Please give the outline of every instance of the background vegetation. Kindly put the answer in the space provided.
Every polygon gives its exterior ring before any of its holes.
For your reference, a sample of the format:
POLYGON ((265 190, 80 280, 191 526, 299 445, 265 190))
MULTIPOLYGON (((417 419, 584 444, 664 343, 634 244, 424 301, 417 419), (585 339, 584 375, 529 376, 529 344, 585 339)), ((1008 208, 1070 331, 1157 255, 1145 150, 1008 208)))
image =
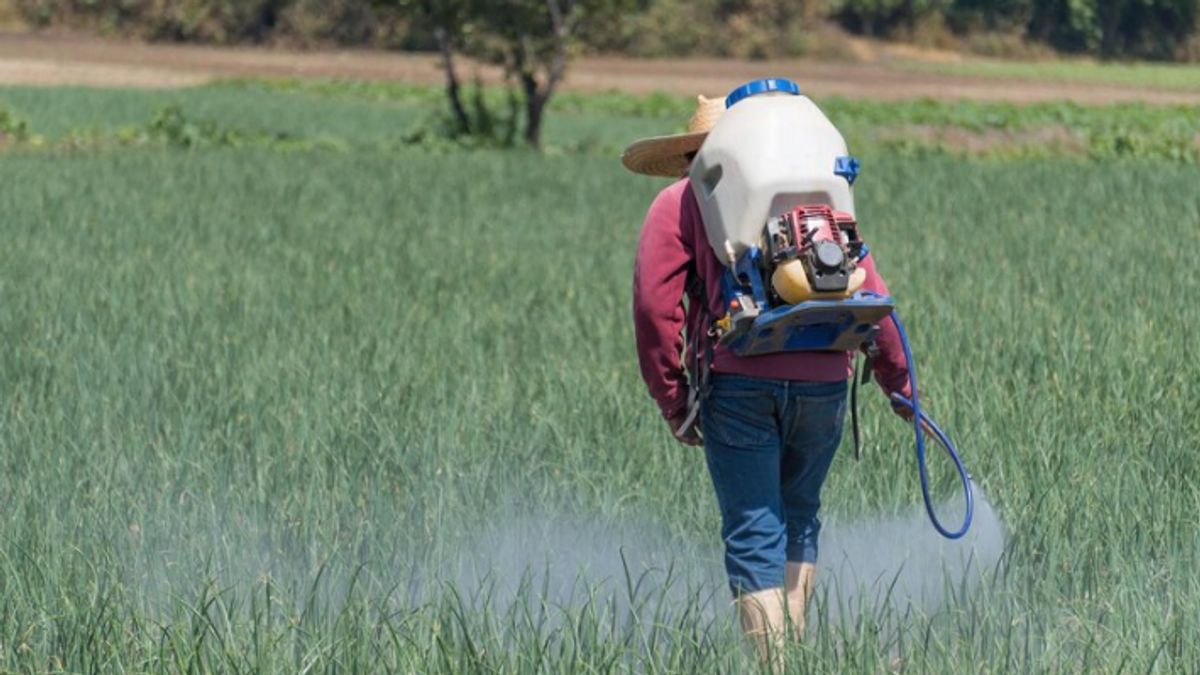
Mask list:
MULTIPOLYGON (((264 145, 286 149, 318 148, 339 153, 392 151, 409 147, 444 153, 499 146, 488 137, 446 135, 443 89, 398 83, 306 80, 245 80, 180 91, 114 91, 79 88, 60 89, 48 100, 35 89, 8 89, 0 103, 0 135, 17 147, 62 148, 158 145, 264 145)), ((992 102, 914 100, 902 102, 883 102, 826 97, 819 103, 834 117, 856 154, 919 157, 934 155, 996 159, 1064 157, 1097 161, 1124 158, 1158 159, 1192 164, 1200 158, 1200 109, 1194 106, 1154 106, 1137 103, 1091 106, 1068 103, 1017 104, 992 102)), ((567 90, 551 101, 543 150, 550 155, 617 157, 630 139, 683 128, 695 105, 694 98, 672 95, 583 94, 567 90)), ((469 89, 468 100, 482 99, 485 107, 502 108, 509 95, 503 88, 469 89)), ((1179 81, 1181 87, 1200 87, 1200 83, 1179 81)))
MULTIPOLYGON (((738 672, 748 667, 722 594, 690 571, 715 565, 716 513, 700 454, 672 443, 636 372, 628 310, 632 253, 645 207, 663 183, 624 172, 614 151, 630 138, 676 125, 688 102, 671 97, 557 97, 544 152, 500 151, 417 135, 441 92, 380 85, 243 82, 183 91, 0 88, 0 295, 0 670, 19 672, 235 671, 240 672, 738 672), (608 529, 640 531, 634 542, 679 554, 650 570, 628 549, 630 571, 575 602, 548 602, 537 571, 514 566, 506 550, 536 568, 540 537, 517 526, 531 519, 605 543, 608 529), (693 587, 665 592, 670 568, 693 587)), ((1200 472, 1196 342, 1200 205, 1196 200, 1194 155, 1157 152, 1174 128, 1195 130, 1194 109, 821 101, 865 162, 856 190, 860 220, 905 315, 930 397, 1010 531, 1003 562, 979 589, 948 589, 949 601, 931 613, 895 605, 815 628, 793 661, 796 672, 881 672, 896 662, 907 672, 1022 671, 1185 672, 1197 663, 1200 472), (981 136, 1058 127, 1087 139, 1126 134, 1110 153, 1043 143, 1021 154, 965 145, 959 135, 894 143, 877 130, 891 124, 981 136)), ((827 524, 914 507, 920 500, 906 432, 874 391, 867 397, 865 461, 838 456, 826 493, 827 524)), ((828 617, 840 596, 823 595, 815 612, 828 617)))
MULTIPOLYGON (((833 29, 933 46, 961 46, 994 55, 1032 55, 1041 49, 1111 58, 1145 58, 1161 60, 1200 60, 1200 39, 1197 32, 1200 0, 852 0, 629 0, 618 18, 593 23, 582 32, 584 48, 649 56, 706 54, 757 57, 818 53, 827 57, 847 53, 833 29)), ((26 20, 37 26, 65 25, 164 40, 186 40, 224 43, 282 41, 294 44, 328 43, 435 49, 438 43, 428 21, 429 10, 441 7, 457 12, 474 4, 481 10, 528 17, 528 7, 545 7, 540 0, 511 0, 483 3, 467 0, 169 0, 12 0, 26 20)))
POLYGON ((278 41, 400 47, 436 51, 445 80, 446 114, 438 124, 438 134, 451 139, 471 138, 473 143, 507 147, 520 138, 527 146, 540 147, 546 111, 566 74, 571 56, 587 50, 642 55, 714 55, 759 58, 808 53, 831 57, 853 57, 854 47, 841 38, 841 30, 941 46, 962 41, 979 51, 1002 54, 1027 53, 1032 43, 1062 51, 1116 57, 1188 60, 1197 57, 1199 0, 1016 0, 999 4, 974 0, 726 0, 507 0, 343 0, 319 4, 304 0, 182 0, 11 0, 27 21, 37 26, 66 26, 166 40, 226 43, 278 41), (501 103, 477 93, 469 102, 456 63, 463 56, 500 66, 509 94, 501 103))

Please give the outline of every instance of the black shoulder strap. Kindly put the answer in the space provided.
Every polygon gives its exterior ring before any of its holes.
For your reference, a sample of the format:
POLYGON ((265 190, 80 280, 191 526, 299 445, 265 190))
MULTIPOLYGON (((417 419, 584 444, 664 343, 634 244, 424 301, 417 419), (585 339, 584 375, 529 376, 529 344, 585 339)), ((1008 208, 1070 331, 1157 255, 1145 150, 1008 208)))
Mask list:
POLYGON ((691 363, 687 364, 688 368, 689 391, 686 417, 676 434, 683 435, 699 422, 700 407, 708 393, 713 353, 713 343, 708 328, 710 321, 707 297, 704 281, 694 271, 689 273, 687 284, 685 288, 690 298, 700 302, 700 310, 697 315, 697 324, 691 328, 689 336, 691 363))

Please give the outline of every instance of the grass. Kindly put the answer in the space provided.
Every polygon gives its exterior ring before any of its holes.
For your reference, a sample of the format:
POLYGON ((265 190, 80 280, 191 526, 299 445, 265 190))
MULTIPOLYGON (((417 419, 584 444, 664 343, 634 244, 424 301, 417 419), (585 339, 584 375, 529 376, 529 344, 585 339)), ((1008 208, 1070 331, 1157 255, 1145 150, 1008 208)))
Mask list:
MULTIPOLYGON (((637 375, 628 307, 632 256, 643 211, 661 184, 625 173, 610 155, 485 151, 433 153, 366 142, 347 151, 147 145, 66 152, 17 146, 0 154, 0 387, 0 671, 735 672, 747 668, 722 590, 705 580, 715 566, 717 517, 700 453, 672 444, 637 375), (564 591, 565 560, 599 565, 602 573, 564 591)), ((1083 161, 1075 157, 993 162, 868 149, 857 195, 862 226, 905 316, 935 413, 957 440, 1010 530, 1003 567, 934 612, 903 617, 903 606, 821 623, 794 657, 798 671, 880 672, 898 655, 911 672, 1010 671, 1180 672, 1200 661, 1192 636, 1200 627, 1196 509, 1200 503, 1195 346, 1198 212, 1194 165, 1162 160, 1083 161)), ((829 527, 919 501, 906 433, 872 391, 865 415, 871 447, 863 463, 839 456, 824 494, 829 527)), ((320 133, 329 114, 331 134, 367 140, 386 133, 388 104, 263 93, 263 105, 295 117, 244 112, 246 125, 320 133)), ((37 127, 39 105, 67 119, 87 92, 27 92, 18 102, 8 89, 2 96, 37 127)), ((112 94, 93 106, 96 119, 135 122, 160 101, 112 94)), ((633 117, 581 113, 570 123, 615 135, 633 117)), ((198 104, 236 108, 236 96, 205 91, 157 95, 198 104)))
MULTIPOLYGON (((162 135, 152 128, 165 110, 177 108, 183 120, 246 139, 282 139, 287 146, 339 148, 345 151, 391 151, 436 128, 436 115, 442 104, 439 88, 374 82, 275 80, 225 82, 202 88, 170 91, 127 91, 74 88, 52 90, 0 86, 0 133, 3 129, 5 113, 25 122, 36 143, 74 147, 119 144, 162 135)), ((1103 161, 1125 157, 1158 158, 1194 164, 1200 157, 1200 108, 1192 106, 1154 106, 1130 103, 1096 107, 1067 103, 1016 104, 984 102, 919 100, 887 103, 830 98, 819 101, 858 155, 918 156, 941 155, 1025 159, 1077 156, 1103 161)), ((549 153, 617 157, 630 139, 681 130, 695 105, 689 98, 662 94, 639 96, 615 93, 586 95, 568 92, 554 97, 544 136, 549 153)), ((496 104, 503 95, 499 90, 485 90, 484 97, 496 104)))
POLYGON ((217 118, 226 126, 244 128, 267 128, 273 131, 301 136, 337 138, 359 143, 379 142, 396 136, 422 114, 412 106, 382 105, 359 101, 335 100, 307 101, 301 104, 290 98, 252 90, 219 87, 175 90, 118 90, 72 87, 50 89, 23 87, 0 87, 0 104, 21 115, 36 132, 52 139, 141 125, 157 111, 174 104, 195 118, 217 118))
POLYGON ((1047 80, 1055 82, 1144 87, 1191 92, 1200 91, 1200 66, 1191 64, 1153 63, 1106 63, 1082 60, 1014 61, 1010 60, 969 60, 971 61, 938 63, 907 61, 895 63, 894 67, 904 70, 969 77, 1047 80))
MULTIPOLYGON (((1017 104, 998 102, 916 100, 901 102, 883 102, 830 97, 818 101, 857 152, 881 150, 888 154, 923 155, 930 154, 977 155, 1004 158, 1041 158, 1070 155, 1106 160, 1118 157, 1151 157, 1194 162, 1200 155, 1200 107, 1180 105, 1156 106, 1137 103, 1089 106, 1063 102, 1017 104)), ((551 100, 555 113, 548 131, 549 143, 617 155, 630 138, 683 129, 695 105, 691 97, 662 94, 635 96, 617 92, 586 94, 564 92, 551 100), (594 124, 602 116, 604 125, 594 124)), ((295 80, 231 81, 215 86, 257 92, 269 91, 289 94, 307 101, 371 102, 387 105, 438 107, 442 105, 440 89, 393 83, 295 80)), ((497 104, 503 94, 491 89, 484 96, 497 104)))

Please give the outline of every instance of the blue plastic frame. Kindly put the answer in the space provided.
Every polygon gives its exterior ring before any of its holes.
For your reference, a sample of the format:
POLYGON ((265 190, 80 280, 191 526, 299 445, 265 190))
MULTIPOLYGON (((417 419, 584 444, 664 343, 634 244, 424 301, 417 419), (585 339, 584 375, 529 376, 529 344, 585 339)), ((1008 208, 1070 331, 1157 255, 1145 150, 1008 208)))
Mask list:
POLYGON ((730 349, 740 357, 788 351, 846 351, 858 348, 870 334, 870 328, 885 318, 894 310, 893 298, 861 291, 845 300, 814 300, 792 305, 782 305, 768 309, 765 281, 761 273, 761 251, 753 246, 737 260, 733 269, 726 268, 722 278, 722 292, 727 312, 731 301, 739 295, 750 295, 764 310, 752 323, 749 329, 729 343, 730 349))

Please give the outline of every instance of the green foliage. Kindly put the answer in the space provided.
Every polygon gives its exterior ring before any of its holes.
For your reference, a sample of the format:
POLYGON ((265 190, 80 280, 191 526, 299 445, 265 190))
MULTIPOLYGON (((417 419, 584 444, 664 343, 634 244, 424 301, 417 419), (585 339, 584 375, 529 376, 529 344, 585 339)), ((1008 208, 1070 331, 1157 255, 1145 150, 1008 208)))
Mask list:
POLYGON ((28 123, 23 119, 18 117, 5 108, 0 107, 0 145, 11 142, 18 142, 26 140, 29 135, 28 123))
MULTIPOLYGON (((578 47, 578 30, 582 27, 614 21, 634 5, 632 0, 511 0, 502 4, 486 0, 469 0, 468 5, 473 37, 465 43, 465 49, 479 58, 501 65, 513 86, 518 87, 524 102, 524 139, 530 146, 539 147, 545 106, 551 99, 565 75, 570 56, 578 47)), ((482 107, 483 97, 476 97, 476 102, 482 107)))
POLYGON ((90 0, 17 0, 18 7, 31 22, 43 25, 62 22, 94 26, 107 31, 133 31, 152 38, 161 39, 230 42, 263 39, 276 22, 282 3, 278 0, 252 0, 248 2, 229 0, 185 0, 181 2, 159 2, 155 0, 116 0, 109 2, 90 0))
MULTIPOLYGON (((1117 156, 1192 162, 1200 158, 1200 140, 1194 133, 1200 126, 1200 108, 1193 106, 1155 106, 1137 103, 1096 106, 1061 103, 1016 104, 993 102, 919 100, 892 102, 827 98, 817 101, 840 128, 858 155, 878 153, 926 156, 933 154, 970 155, 1006 159, 1030 157, 1075 156, 1105 160, 1117 156)), ((555 150, 616 155, 635 136, 681 130, 694 108, 694 99, 662 93, 647 95, 563 92, 550 105, 557 115, 577 118, 593 137, 558 140, 555 150), (636 129, 614 126, 613 133, 602 132, 604 125, 593 122, 598 118, 636 122, 636 129)), ((297 96, 440 107, 438 89, 402 84, 296 80, 235 82, 215 86, 290 93, 297 96)), ((445 147, 444 140, 454 136, 452 128, 439 116, 432 116, 409 128, 408 141, 445 147)), ((482 89, 482 97, 492 109, 503 106, 508 94, 502 89, 482 89)), ((454 142, 473 147, 496 145, 493 141, 460 139, 454 142)))
POLYGON ((649 57, 674 56, 684 54, 702 55, 711 54, 728 44, 727 36, 720 36, 720 25, 712 19, 712 9, 707 2, 682 0, 657 0, 643 4, 641 11, 631 13, 621 21, 601 25, 599 30, 592 30, 588 36, 591 44, 603 51, 617 52, 649 57))
MULTIPOLYGON (((262 91, 305 95, 311 97, 365 101, 371 103, 414 105, 434 107, 444 103, 444 92, 442 88, 396 81, 337 79, 291 78, 260 79, 248 78, 223 80, 206 86, 213 89, 231 89, 239 91, 262 91)), ((490 88, 485 95, 494 95, 496 90, 490 88)))
MULTIPOLYGON (((8 91, 6 95, 27 118, 40 120, 38 128, 16 124, 27 136, 17 146, 84 149, 118 145, 260 147, 287 150, 322 149, 343 152, 390 151, 409 144, 440 152, 513 146, 515 133, 513 96, 507 88, 470 88, 467 99, 473 117, 507 109, 508 113, 477 121, 486 134, 460 135, 442 112, 444 92, 437 88, 382 82, 287 80, 240 80, 176 92, 112 92, 81 90, 48 94, 36 89, 8 91), (248 100, 262 113, 247 115, 248 100), (108 122, 88 122, 90 115, 108 122)), ((1133 104, 1087 106, 1065 103, 1012 104, 987 102, 917 100, 904 102, 880 102, 831 98, 818 100, 860 157, 944 155, 984 157, 1002 160, 1067 156, 1105 161, 1115 158, 1156 158, 1179 162, 1200 161, 1200 107, 1133 104)), ((547 129, 547 153, 616 157, 633 138, 681 130, 695 105, 688 97, 665 94, 635 95, 616 93, 589 94, 567 91, 550 102, 554 115, 547 129)))
MULTIPOLYGON (((427 27, 439 52, 446 83, 450 136, 478 136, 486 143, 494 142, 497 133, 493 123, 498 114, 488 109, 483 95, 477 95, 472 102, 473 111, 468 112, 462 99, 460 83, 454 61, 457 54, 464 53, 502 67, 510 87, 521 93, 523 138, 530 147, 539 147, 545 108, 565 75, 570 56, 577 49, 579 28, 615 20, 624 9, 631 8, 634 0, 510 0, 502 4, 486 0, 455 0, 444 2, 425 0, 375 0, 379 4, 394 8, 413 19, 416 26, 427 27)), ((512 131, 518 118, 514 105, 506 117, 512 131)), ((504 141, 511 141, 512 135, 506 131, 501 136, 504 141)))
POLYGON ((60 136, 47 139, 44 135, 33 134, 25 121, 0 108, 0 143, 19 144, 36 149, 104 149, 116 146, 161 146, 186 150, 217 147, 236 148, 257 147, 280 151, 313 150, 319 149, 336 150, 348 149, 348 142, 325 135, 306 137, 287 131, 272 131, 227 125, 214 119, 189 117, 178 104, 168 104, 155 111, 143 125, 122 125, 108 128, 88 127, 73 127, 60 136))
POLYGON ((215 147, 239 148, 256 147, 285 151, 324 149, 345 149, 347 145, 345 141, 324 135, 313 137, 302 137, 292 132, 242 128, 226 125, 214 119, 208 118, 195 119, 187 116, 178 104, 170 104, 156 111, 141 129, 121 129, 116 132, 116 140, 127 143, 149 144, 160 144, 175 148, 188 149, 215 147))
POLYGON ((906 37, 920 22, 942 17, 961 34, 969 35, 981 30, 997 31, 1048 44, 1061 51, 1093 54, 1108 57, 1120 56, 1162 59, 1181 57, 1190 37, 1197 32, 1200 4, 1197 0, 1003 0, 999 2, 988 0, 842 0, 835 4, 835 14, 848 29, 872 35, 906 37))
POLYGON ((642 12, 628 14, 621 26, 593 36, 593 45, 648 56, 703 54, 749 57, 777 56, 806 53, 813 32, 820 33, 822 20, 833 19, 852 32, 894 39, 930 42, 926 34, 933 33, 933 44, 938 47, 939 33, 952 32, 973 46, 986 47, 995 55, 1029 56, 1039 49, 1023 45, 1030 42, 1066 52, 1112 57, 1195 60, 1200 0, 941 0, 814 0, 809 2, 700 0, 654 0, 644 3, 642 12))
POLYGON ((834 13, 846 27, 856 32, 879 36, 894 36, 905 31, 911 32, 918 24, 931 17, 944 14, 950 8, 951 0, 835 0, 834 5, 834 13))
MULTIPOLYGON (((524 513, 589 529, 618 522, 679 556, 676 572, 718 568, 719 521, 700 453, 673 445, 636 372, 628 310, 629 278, 640 220, 662 183, 627 173, 615 157, 483 151, 442 153, 369 146, 389 128, 372 110, 402 113, 388 89, 324 86, 336 96, 374 95, 370 107, 313 94, 214 87, 186 94, 185 110, 201 109, 204 96, 227 107, 204 116, 231 120, 250 98, 282 97, 282 106, 360 143, 346 152, 280 152, 272 145, 188 141, 70 153, 18 152, 0 156, 0 390, 0 487, 6 515, 0 522, 0 670, 7 672, 748 672, 723 588, 674 589, 636 567, 570 605, 542 595, 538 539, 510 528, 524 513), (482 590, 459 573, 470 564, 499 568, 482 590), (486 535, 509 537, 505 558, 486 535)), ((895 603, 840 624, 827 618, 844 595, 819 596, 808 641, 793 657, 797 672, 886 672, 900 654, 905 672, 1185 672, 1199 661, 1199 544, 1191 534, 1200 493, 1199 366, 1187 335, 1200 321, 1195 167, 1159 160, 1081 161, 1073 158, 993 162, 893 155, 873 145, 855 193, 862 229, 908 323, 930 399, 1010 530, 1002 566, 978 590, 947 586, 945 603, 930 615, 895 603), (1155 245, 1155 266, 1131 271, 1128 254, 1155 245)), ((868 392, 864 422, 870 445, 862 463, 838 456, 823 497, 827 535, 859 516, 920 508, 909 438, 876 393, 868 392)), ((900 120, 928 126, 949 120, 978 131, 1128 118, 1128 133, 1187 120, 1179 110, 876 104, 828 101, 831 114, 863 131, 900 120)), ((30 120, 56 109, 100 119, 127 100, 158 103, 151 93, 37 90, 20 99, 30 120)), ((630 99, 610 95, 560 111, 555 123, 625 133, 630 99)), ((187 113, 162 113, 158 126, 165 137, 228 138, 187 113)), ((648 130, 674 123, 664 100, 646 104, 648 130)))
POLYGON ((136 35, 157 40, 190 41, 221 43, 261 42, 282 39, 303 43, 330 41, 346 44, 389 45, 403 43, 403 24, 395 14, 380 10, 363 0, 12 0, 26 21, 38 26, 63 25, 97 29, 101 31, 136 35))
MULTIPOLYGON (((279 0, 282 7, 270 34, 272 38, 301 44, 316 45, 333 44, 357 46, 398 47, 412 49, 428 49, 432 46, 426 35, 412 23, 412 18, 390 9, 385 5, 364 0, 279 0)), ((438 0, 444 4, 448 0, 438 0)))
POLYGON ((1098 159, 1109 159, 1116 155, 1189 161, 1200 159, 1200 141, 1194 133, 1200 126, 1200 109, 1193 106, 1151 106, 1139 103, 1091 107, 1067 103, 1011 104, 961 101, 952 103, 924 100, 886 104, 866 101, 829 99, 821 105, 855 147, 871 147, 882 141, 892 151, 910 148, 1007 157, 1070 155, 1090 155, 1098 159))
POLYGON ((407 129, 402 139, 405 144, 422 146, 431 150, 444 150, 458 148, 512 148, 515 144, 521 118, 519 101, 512 89, 490 92, 477 83, 470 91, 466 130, 438 105, 440 112, 428 114, 407 129))
POLYGON ((810 32, 817 28, 827 12, 828 2, 823 0, 655 0, 643 3, 642 11, 628 13, 621 22, 602 24, 607 31, 594 31, 588 35, 588 43, 597 49, 618 51, 644 56, 711 55, 758 59, 800 55, 807 52, 810 32))
POLYGON ((963 29, 978 25, 1017 31, 1034 40, 1045 42, 1062 51, 1086 53, 1108 57, 1126 56, 1164 60, 1185 56, 1182 51, 1199 27, 1200 3, 1195 0, 1051 0, 1042 2, 1031 0, 1006 0, 998 4, 981 0, 956 0, 948 14, 963 29))
MULTIPOLYGON (((776 0, 577 0, 561 4, 581 17, 576 48, 620 51, 645 56, 708 54, 752 58, 765 58, 807 53, 825 21, 834 20, 852 32, 919 41, 951 31, 992 52, 1024 54, 1023 41, 1044 44, 1061 51, 1109 57, 1195 60, 1200 52, 1200 0, 776 0)), ((437 49, 437 30, 475 54, 511 65, 519 54, 510 47, 515 40, 526 46, 521 58, 544 61, 554 50, 544 37, 551 34, 549 4, 541 0, 264 0, 14 0, 26 20, 37 25, 67 25, 142 36, 153 39, 227 43, 277 41, 437 49)))
POLYGON ((176 105, 166 107, 155 113, 146 126, 147 138, 160 141, 168 145, 187 149, 206 146, 217 146, 238 147, 253 143, 286 142, 290 138, 285 134, 257 133, 222 127, 215 120, 191 120, 184 116, 183 111, 176 105))
POLYGON ((1200 92, 1200 67, 1188 64, 1164 63, 1099 63, 1087 60, 1065 60, 1028 62, 995 60, 972 60, 970 61, 941 63, 905 62, 894 64, 895 68, 901 70, 984 78, 1011 78, 1056 81, 1067 83, 1092 83, 1196 92, 1200 92))

